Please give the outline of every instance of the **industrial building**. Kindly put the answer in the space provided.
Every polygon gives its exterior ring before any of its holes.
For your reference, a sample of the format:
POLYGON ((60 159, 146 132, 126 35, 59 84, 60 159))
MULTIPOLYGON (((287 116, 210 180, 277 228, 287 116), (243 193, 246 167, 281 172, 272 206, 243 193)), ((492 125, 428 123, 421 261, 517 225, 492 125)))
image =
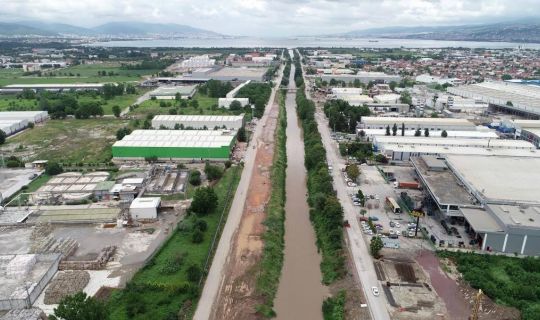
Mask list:
POLYGON ((191 57, 181 62, 181 67, 184 68, 193 68, 210 67, 214 65, 215 65, 216 60, 215 59, 211 59, 208 55, 199 55, 201 56, 197 56, 191 57))
MULTIPOLYGON (((446 131, 447 135, 447 138, 455 138, 478 139, 498 139, 498 136, 495 130, 487 129, 488 130, 466 131, 446 131)), ((358 137, 362 137, 367 139, 372 140, 376 137, 381 136, 386 136, 386 129, 365 129, 357 128, 356 132, 358 137)), ((430 131, 429 138, 441 138, 442 131, 430 131)), ((416 130, 405 130, 404 137, 414 137, 416 130)), ((399 125, 397 134, 401 137, 401 129, 399 125)))
POLYGON ((236 116, 200 115, 156 115, 152 120, 152 127, 156 129, 164 127, 170 129, 174 129, 177 125, 181 128, 202 129, 209 129, 211 130, 215 128, 226 129, 230 129, 239 130, 244 124, 244 114, 236 116))
POLYGON ((238 101, 241 105, 243 107, 249 105, 249 98, 219 98, 218 101, 218 107, 220 108, 224 108, 229 109, 231 104, 235 101, 238 101))
POLYGON ((460 147, 473 147, 497 149, 509 149, 536 150, 535 146, 529 142, 521 140, 486 139, 482 139, 446 138, 439 137, 435 138, 425 137, 390 136, 377 136, 372 139, 373 144, 376 149, 384 149, 385 145, 420 146, 460 147))
POLYGON ((361 83, 378 82, 389 82, 394 81, 398 82, 401 81, 401 77, 398 75, 390 75, 380 72, 366 72, 360 71, 356 74, 326 74, 308 75, 307 78, 319 78, 320 80, 329 82, 333 79, 339 81, 343 81, 347 83, 351 83, 358 79, 361 83))
POLYGON ((7 85, 0 88, 0 93, 19 93, 24 90, 43 91, 49 91, 54 92, 76 90, 74 91, 91 90, 101 90, 105 84, 102 83, 87 83, 83 84, 17 84, 7 85))
POLYGON ((8 136, 9 136, 23 130, 28 127, 29 123, 39 123, 45 121, 48 117, 47 111, 10 111, 6 112, 0 112, 0 129, 8 136))
POLYGON ((200 160, 204 159, 221 160, 228 160, 236 139, 236 131, 224 130, 136 130, 116 143, 112 147, 112 151, 114 159, 119 160, 140 160, 148 158, 156 157, 163 160, 200 160))
POLYGON ((133 200, 130 206, 129 211, 132 218, 136 220, 142 220, 157 219, 158 209, 161 203, 161 197, 145 197, 143 198, 137 198, 133 200))
POLYGON ((540 148, 540 120, 510 120, 509 126, 513 127, 515 131, 515 137, 524 140, 529 141, 534 144, 538 148, 540 148))
POLYGON ((159 87, 151 92, 149 93, 150 97, 160 100, 170 100, 175 99, 177 94, 179 94, 181 99, 191 99, 196 92, 197 86, 195 85, 190 86, 179 86, 159 87))
POLYGON ((441 146, 419 145, 386 144, 385 144, 378 150, 383 154, 391 161, 407 161, 412 157, 416 157, 424 155, 442 156, 449 155, 461 155, 496 156, 509 156, 531 158, 540 158, 540 151, 537 149, 527 149, 480 147, 441 146))
POLYGON ((261 82, 265 81, 266 68, 244 68, 224 67, 209 74, 208 76, 210 79, 224 81, 246 81, 250 80, 252 81, 261 82))
POLYGON ((460 220, 465 223, 465 229, 471 238, 477 240, 479 249, 483 250, 530 255, 540 255, 540 197, 540 186, 538 182, 540 178, 540 158, 505 156, 496 156, 449 155, 444 157, 423 156, 411 158, 411 162, 431 201, 444 218, 460 220))
POLYGON ((434 118, 392 117, 363 117, 357 128, 362 129, 384 129, 388 126, 392 127, 395 123, 400 128, 403 123, 405 126, 405 130, 414 130, 418 129, 423 130, 427 128, 431 131, 440 131, 444 130, 461 131, 472 131, 476 130, 475 124, 465 119, 434 118))
POLYGON ((504 111, 509 113, 522 115, 539 119, 540 117, 540 87, 532 85, 524 85, 506 82, 490 81, 476 84, 447 88, 447 92, 456 95, 481 101, 488 104, 496 110, 504 111))

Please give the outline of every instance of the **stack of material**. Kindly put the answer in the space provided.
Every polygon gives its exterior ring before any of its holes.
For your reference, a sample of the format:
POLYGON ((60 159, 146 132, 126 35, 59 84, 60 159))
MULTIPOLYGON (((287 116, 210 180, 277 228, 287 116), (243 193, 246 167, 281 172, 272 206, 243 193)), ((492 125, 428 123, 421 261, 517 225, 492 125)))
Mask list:
POLYGON ((41 309, 37 308, 32 308, 30 309, 15 309, 11 310, 3 316, 0 319, 1 320, 47 320, 47 316, 46 315, 41 309))
POLYGON ((104 269, 107 263, 113 256, 116 251, 117 246, 108 246, 103 248, 95 260, 64 260, 60 262, 59 266, 59 270, 100 270, 104 269))
POLYGON ((33 254, 27 254, 23 255, 17 255, 13 257, 6 267, 6 274, 14 278, 22 278, 26 276, 32 269, 36 262, 36 256, 33 254))
POLYGON ((47 288, 45 292, 44 303, 49 305, 50 304, 57 304, 64 298, 68 296, 73 295, 83 290, 87 285, 89 283, 90 277, 89 273, 85 271, 67 271, 63 272, 59 272, 57 275, 47 288))

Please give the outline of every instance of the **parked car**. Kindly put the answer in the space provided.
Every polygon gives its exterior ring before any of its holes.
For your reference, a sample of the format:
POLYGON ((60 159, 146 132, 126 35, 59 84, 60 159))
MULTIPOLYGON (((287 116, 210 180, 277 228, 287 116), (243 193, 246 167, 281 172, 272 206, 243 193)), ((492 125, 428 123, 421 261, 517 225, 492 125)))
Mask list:
POLYGON ((395 224, 395 228, 400 228, 401 226, 399 222, 396 222, 395 224))
POLYGON ((356 206, 361 206, 361 203, 358 201, 353 201, 353 204, 356 206))
POLYGON ((389 238, 394 239, 398 239, 399 237, 399 235, 397 234, 391 234, 390 233, 389 238))
POLYGON ((395 227, 395 223, 392 221, 390 221, 389 225, 391 226, 389 227, 393 227, 391 228, 395 227))
POLYGON ((379 291, 377 287, 372 287, 371 289, 374 296, 378 297, 379 295, 379 291))
POLYGON ((376 216, 370 216, 369 218, 373 221, 377 221, 380 219, 376 216))

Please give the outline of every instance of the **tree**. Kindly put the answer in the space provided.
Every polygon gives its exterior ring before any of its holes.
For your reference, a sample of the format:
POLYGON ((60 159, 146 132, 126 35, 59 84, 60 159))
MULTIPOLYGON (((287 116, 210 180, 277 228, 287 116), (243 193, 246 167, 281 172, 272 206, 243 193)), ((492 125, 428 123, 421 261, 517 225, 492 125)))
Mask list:
POLYGON ((220 166, 211 165, 208 161, 205 166, 204 171, 209 181, 210 180, 211 181, 216 180, 221 178, 223 174, 223 170, 220 166))
POLYGON ((0 131, 0 145, 4 144, 6 140, 7 136, 5 132, 1 130, 0 131))
POLYGON ((364 206, 365 202, 365 196, 361 190, 359 189, 357 193, 357 196, 362 206, 364 206))
POLYGON ((359 170, 357 165, 356 164, 352 164, 348 166, 347 166, 346 170, 348 177, 354 181, 357 181, 358 177, 360 174, 360 170, 359 170))
POLYGON ((405 136, 405 125, 406 124, 402 123, 401 128, 401 136, 405 136))
POLYGON ((121 111, 120 107, 118 105, 114 105, 112 108, 113 113, 116 118, 120 117, 121 111))
POLYGON ((390 126, 388 125, 386 126, 386 130, 385 134, 386 136, 390 136, 391 135, 390 130, 390 126))
POLYGON ((191 185, 196 186, 200 185, 201 183, 201 174, 199 170, 192 170, 190 173, 189 182, 191 185))
POLYGON ((425 137, 429 137, 429 130, 430 129, 426 128, 424 130, 424 135, 425 137))
POLYGON ((238 100, 235 100, 230 103, 229 108, 232 111, 240 110, 242 109, 242 105, 241 104, 238 100))
POLYGON ((87 296, 85 292, 79 292, 73 295, 63 298, 57 308, 54 308, 54 315, 49 316, 49 319, 54 320, 62 319, 65 320, 104 320, 109 318, 105 304, 92 297, 87 296))
POLYGON ((117 130, 116 135, 117 140, 122 140, 125 136, 130 134, 132 130, 127 127, 124 127, 117 130))
POLYGON ((191 264, 187 269, 187 277, 190 282, 196 282, 200 280, 202 273, 202 272, 199 266, 194 264, 191 264))
POLYGON ((364 130, 360 130, 359 134, 361 138, 364 138, 366 134, 364 130))
POLYGON ((191 212, 194 212, 200 215, 205 215, 211 213, 216 209, 218 200, 217 196, 213 188, 209 187, 199 187, 195 192, 192 203, 190 209, 191 212))
POLYGON ((59 174, 63 172, 63 168, 56 162, 49 162, 46 166, 45 173, 51 176, 59 174))
POLYGON ((203 232, 199 229, 195 229, 192 234, 191 242, 195 244, 199 244, 199 243, 203 242, 204 238, 204 236, 203 232))
POLYGON ((421 130, 418 128, 417 128, 414 135, 416 137, 420 137, 421 135, 421 130))
POLYGON ((377 258, 381 255, 379 255, 380 251, 384 246, 381 238, 377 236, 375 236, 371 239, 370 246, 370 251, 373 257, 377 258))
POLYGON ((407 91, 403 91, 401 94, 400 98, 400 102, 404 104, 412 105, 412 99, 410 93, 407 91))
POLYGON ((191 101, 191 104, 193 108, 197 109, 199 106, 198 100, 195 99, 191 101))
POLYGON ((441 133, 441 137, 445 138, 448 137, 448 134, 446 130, 443 130, 441 133))
POLYGON ((246 142, 247 138, 246 135, 246 131, 244 127, 242 127, 238 130, 237 139, 240 142, 246 142))
POLYGON ((395 136, 396 136, 398 129, 397 125, 398 124, 394 123, 392 129, 392 135, 395 136))
POLYGON ((513 79, 511 78, 513 77, 509 74, 506 74, 502 75, 501 79, 505 81, 513 79))

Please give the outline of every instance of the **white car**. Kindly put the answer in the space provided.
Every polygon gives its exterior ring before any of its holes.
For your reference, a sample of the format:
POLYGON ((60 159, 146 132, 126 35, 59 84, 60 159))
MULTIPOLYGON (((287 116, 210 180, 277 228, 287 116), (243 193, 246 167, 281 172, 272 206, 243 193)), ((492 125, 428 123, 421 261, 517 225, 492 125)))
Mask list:
POLYGON ((400 228, 401 226, 397 221, 395 224, 395 228, 400 228))
POLYGON ((378 297, 379 295, 379 291, 377 287, 372 287, 371 289, 374 296, 378 297))
POLYGON ((375 196, 375 200, 379 200, 379 198, 380 200, 379 195, 376 194, 375 196))

